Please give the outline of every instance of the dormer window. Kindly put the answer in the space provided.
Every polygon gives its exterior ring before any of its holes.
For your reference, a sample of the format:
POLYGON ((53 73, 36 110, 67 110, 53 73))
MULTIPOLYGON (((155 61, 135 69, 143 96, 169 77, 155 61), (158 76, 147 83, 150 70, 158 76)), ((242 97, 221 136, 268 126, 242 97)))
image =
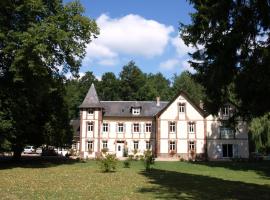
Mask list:
POLYGON ((222 112, 223 116, 229 116, 230 107, 229 106, 225 106, 224 108, 223 106, 222 112))
POLYGON ((135 115, 139 115, 140 113, 140 109, 141 111, 140 107, 133 107, 132 110, 132 114, 135 115))

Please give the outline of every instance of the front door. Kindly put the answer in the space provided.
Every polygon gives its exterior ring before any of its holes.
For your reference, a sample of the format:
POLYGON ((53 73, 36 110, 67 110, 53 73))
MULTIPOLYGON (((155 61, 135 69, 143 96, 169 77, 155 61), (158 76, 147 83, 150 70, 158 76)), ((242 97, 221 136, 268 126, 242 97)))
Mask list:
POLYGON ((117 143, 116 150, 116 156, 119 157, 123 157, 124 147, 124 143, 117 143))

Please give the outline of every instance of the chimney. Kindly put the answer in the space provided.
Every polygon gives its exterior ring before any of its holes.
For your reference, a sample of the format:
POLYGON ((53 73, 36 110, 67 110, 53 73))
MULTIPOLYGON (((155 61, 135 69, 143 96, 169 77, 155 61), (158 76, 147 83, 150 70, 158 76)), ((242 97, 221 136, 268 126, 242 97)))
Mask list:
POLYGON ((204 104, 202 100, 200 100, 199 106, 203 111, 204 109, 204 104))
POLYGON ((160 106, 160 97, 156 97, 156 105, 159 106, 160 106))

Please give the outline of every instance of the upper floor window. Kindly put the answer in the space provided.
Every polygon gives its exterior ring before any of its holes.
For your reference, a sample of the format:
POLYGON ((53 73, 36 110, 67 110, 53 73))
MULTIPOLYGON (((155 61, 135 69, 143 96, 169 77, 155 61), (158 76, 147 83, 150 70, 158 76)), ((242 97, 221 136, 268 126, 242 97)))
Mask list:
POLYGON ((117 132, 119 133, 123 133, 124 131, 124 124, 122 123, 118 123, 117 128, 117 132))
POLYGON ((134 143, 134 149, 136 149, 137 151, 139 143, 138 141, 134 141, 133 145, 134 143))
POLYGON ((220 129, 220 137, 223 139, 227 139, 234 138, 234 133, 233 129, 232 129, 228 127, 221 126, 220 129))
POLYGON ((170 141, 169 146, 169 150, 171 151, 175 151, 176 149, 176 145, 175 141, 170 141))
POLYGON ((140 132, 140 127, 139 123, 134 123, 133 126, 133 132, 136 133, 140 132))
POLYGON ((88 132, 92 132, 94 128, 94 123, 92 122, 88 122, 87 124, 87 128, 88 132))
POLYGON ((140 109, 141 111, 140 107, 133 107, 132 110, 132 114, 135 115, 139 115, 140 113, 140 109))
POLYGON ((146 123, 145 128, 145 132, 149 132, 148 133, 152 131, 152 124, 150 123, 146 123))
POLYGON ((223 107, 222 111, 222 115, 225 116, 229 116, 230 112, 230 107, 228 106, 224 106, 226 107, 223 107))
POLYGON ((174 122, 169 122, 169 132, 171 133, 175 133, 176 131, 176 123, 174 122))
POLYGON ((103 132, 108 132, 109 127, 108 129, 108 123, 103 123, 103 132))
POLYGON ((188 129, 189 133, 195 133, 195 123, 193 122, 189 122, 188 125, 188 129))
POLYGON ((91 115, 94 113, 94 109, 93 108, 89 108, 88 110, 88 114, 92 114, 91 115))
POLYGON ((185 103, 180 103, 179 106, 179 112, 181 113, 185 113, 185 103))

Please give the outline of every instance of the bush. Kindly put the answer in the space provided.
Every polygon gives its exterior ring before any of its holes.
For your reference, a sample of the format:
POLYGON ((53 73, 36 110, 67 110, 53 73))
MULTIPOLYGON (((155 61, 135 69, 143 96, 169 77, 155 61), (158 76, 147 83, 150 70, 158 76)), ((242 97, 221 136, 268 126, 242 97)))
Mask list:
POLYGON ((144 160, 145 170, 148 171, 151 169, 151 165, 153 165, 155 161, 155 159, 151 151, 149 150, 148 150, 144 152, 144 160))
POLYGON ((130 154, 132 155, 128 155, 128 160, 130 160, 130 161, 134 159, 134 155, 130 154))
POLYGON ((102 154, 104 155, 108 152, 108 148, 105 148, 101 149, 102 154))
POLYGON ((131 164, 129 159, 128 159, 123 162, 124 166, 124 168, 130 168, 130 164, 131 164))
POLYGON ((106 156, 104 157, 100 159, 99 158, 100 167, 102 172, 111 172, 116 170, 117 162, 118 164, 118 159, 117 159, 115 154, 106 154, 108 155, 104 155, 106 156))
POLYGON ((123 157, 128 157, 128 148, 125 146, 124 148, 123 157))

